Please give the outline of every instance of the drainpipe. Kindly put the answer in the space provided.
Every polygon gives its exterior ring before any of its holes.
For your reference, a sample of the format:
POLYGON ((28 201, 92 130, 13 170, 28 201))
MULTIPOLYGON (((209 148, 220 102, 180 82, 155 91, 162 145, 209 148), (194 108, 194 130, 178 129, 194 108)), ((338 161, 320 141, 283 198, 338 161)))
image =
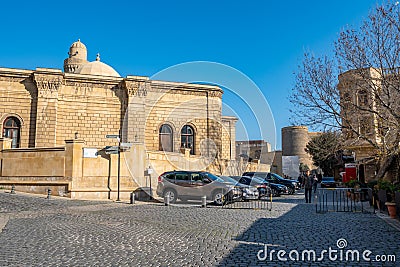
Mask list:
POLYGON ((210 157, 209 148, 209 140, 210 142, 209 137, 209 93, 207 90, 206 95, 206 109, 207 115, 206 113, 207 119, 207 155, 208 159, 210 157))

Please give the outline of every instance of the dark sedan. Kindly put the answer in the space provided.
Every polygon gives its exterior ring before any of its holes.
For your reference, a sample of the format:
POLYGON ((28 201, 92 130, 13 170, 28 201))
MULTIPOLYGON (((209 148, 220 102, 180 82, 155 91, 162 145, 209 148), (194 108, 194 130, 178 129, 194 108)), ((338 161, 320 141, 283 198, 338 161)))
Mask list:
POLYGON ((234 185, 242 191, 242 194, 241 199, 246 201, 249 200, 255 200, 259 198, 259 192, 257 188, 253 186, 249 185, 242 184, 238 182, 239 181, 232 178, 233 177, 225 176, 220 176, 220 178, 224 180, 226 182, 232 183, 234 185))
POLYGON ((278 197, 282 194, 289 194, 289 190, 287 186, 280 184, 272 183, 265 181, 263 178, 259 177, 255 177, 254 175, 253 179, 256 178, 265 183, 268 184, 271 189, 272 196, 274 196, 278 197))
POLYGON ((280 184, 287 186, 289 191, 289 194, 294 194, 296 189, 300 189, 300 184, 298 181, 294 180, 285 179, 282 177, 274 173, 264 172, 246 172, 242 175, 244 176, 248 176, 253 177, 253 176, 260 177, 266 181, 271 183, 280 184))
POLYGON ((258 178, 249 177, 243 176, 231 176, 231 177, 239 182, 239 183, 244 184, 249 186, 253 186, 257 188, 259 192, 259 198, 265 197, 270 195, 271 191, 269 184, 258 178))
POLYGON ((334 188, 336 187, 336 183, 334 179, 334 177, 322 177, 321 185, 320 183, 321 188, 334 188))

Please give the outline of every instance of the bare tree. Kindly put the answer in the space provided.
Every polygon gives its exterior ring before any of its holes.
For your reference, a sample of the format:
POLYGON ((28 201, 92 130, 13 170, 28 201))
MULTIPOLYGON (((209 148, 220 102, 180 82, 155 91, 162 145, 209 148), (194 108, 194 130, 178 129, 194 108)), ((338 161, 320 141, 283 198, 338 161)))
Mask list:
POLYGON ((304 124, 324 129, 332 130, 341 129, 345 136, 347 145, 367 145, 373 149, 380 166, 377 178, 382 178, 395 158, 399 156, 400 128, 400 63, 400 23, 398 2, 377 6, 359 28, 351 28, 343 30, 334 45, 334 53, 330 56, 317 57, 310 53, 306 53, 296 75, 296 83, 289 98, 293 106, 292 113, 296 119, 291 121, 297 124, 304 124))

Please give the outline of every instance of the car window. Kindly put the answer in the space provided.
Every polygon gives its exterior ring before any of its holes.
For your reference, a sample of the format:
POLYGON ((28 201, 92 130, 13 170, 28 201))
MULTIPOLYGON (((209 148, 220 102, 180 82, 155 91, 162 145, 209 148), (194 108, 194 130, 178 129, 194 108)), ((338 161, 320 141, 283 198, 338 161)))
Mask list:
POLYGON ((202 181, 202 178, 200 174, 198 173, 192 173, 191 176, 191 180, 194 181, 199 182, 197 181, 202 181))
POLYGON ((173 173, 169 173, 165 175, 166 180, 167 179, 174 180, 175 178, 175 174, 173 173))
POLYGON ((224 180, 220 178, 219 177, 207 172, 205 172, 202 174, 213 181, 224 182, 224 180))
POLYGON ((254 176, 261 177, 263 178, 267 176, 267 173, 261 172, 257 173, 254 173, 254 176))
POLYGON ((254 180, 253 181, 256 183, 263 183, 264 182, 263 179, 256 177, 252 179, 254 180))
POLYGON ((249 185, 251 180, 247 178, 242 177, 239 181, 239 183, 246 184, 244 185, 249 185))
POLYGON ((284 178, 274 173, 272 173, 271 175, 271 179, 273 177, 276 179, 274 180, 279 180, 282 179, 280 180, 284 179, 284 178))
POLYGON ((249 185, 254 186, 260 184, 256 181, 254 180, 253 179, 249 185))
POLYGON ((187 173, 176 173, 175 175, 175 179, 178 180, 185 181, 189 181, 189 174, 187 173))
POLYGON ((226 182, 228 182, 233 184, 237 184, 237 181, 234 179, 230 177, 224 176, 219 177, 224 180, 226 182))

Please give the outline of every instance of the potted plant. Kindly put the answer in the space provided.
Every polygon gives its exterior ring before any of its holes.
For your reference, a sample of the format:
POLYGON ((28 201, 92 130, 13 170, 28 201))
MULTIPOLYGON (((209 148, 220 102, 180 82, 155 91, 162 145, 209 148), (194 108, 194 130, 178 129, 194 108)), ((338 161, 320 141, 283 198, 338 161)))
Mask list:
POLYGON ((396 203, 397 213, 398 214, 400 214, 400 184, 399 182, 396 186, 395 184, 395 189, 394 202, 396 203))
POLYGON ((386 200, 385 204, 387 208, 389 215, 392 218, 396 218, 397 214, 396 211, 395 194, 395 190, 396 188, 394 184, 388 181, 383 181, 383 180, 378 182, 379 188, 386 191, 386 200))
POLYGON ((370 181, 366 184, 367 192, 368 199, 370 206, 376 208, 377 196, 378 188, 377 183, 378 185, 378 181, 377 180, 373 180, 371 181, 370 181))
POLYGON ((397 216, 397 210, 396 203, 394 202, 385 202, 385 204, 388 210, 389 216, 392 218, 396 218, 397 216))

